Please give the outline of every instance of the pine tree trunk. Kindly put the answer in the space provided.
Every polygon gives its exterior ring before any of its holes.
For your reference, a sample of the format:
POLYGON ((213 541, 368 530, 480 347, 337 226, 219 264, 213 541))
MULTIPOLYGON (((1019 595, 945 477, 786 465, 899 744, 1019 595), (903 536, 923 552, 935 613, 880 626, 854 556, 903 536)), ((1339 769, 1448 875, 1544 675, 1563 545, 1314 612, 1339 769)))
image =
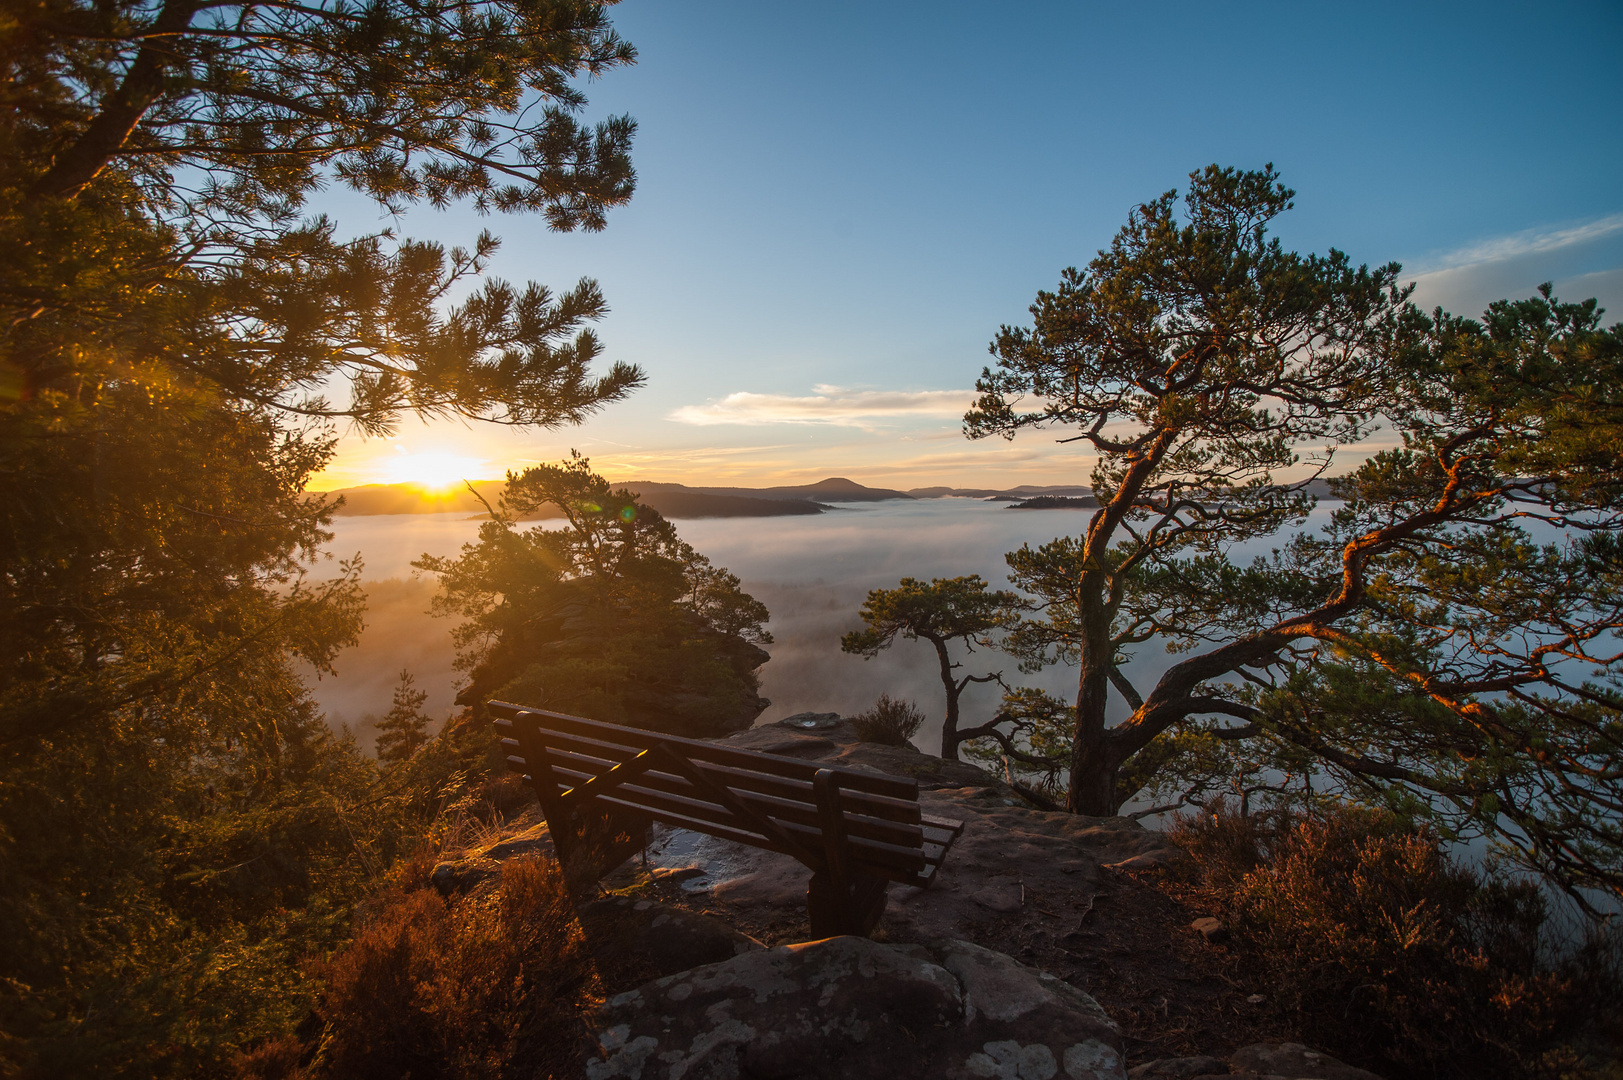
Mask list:
POLYGON ((1117 763, 1109 752, 1105 727, 1105 708, 1108 680, 1106 672, 1085 673, 1079 687, 1067 809, 1074 813, 1096 816, 1111 816, 1116 813, 1115 794, 1117 763))
POLYGON ((949 760, 958 760, 958 739, 959 699, 961 688, 953 677, 952 667, 945 640, 931 638, 938 655, 941 677, 946 693, 946 716, 943 723, 940 757, 949 760))
POLYGON ((1109 677, 1116 658, 1110 632, 1110 614, 1102 596, 1096 593, 1084 600, 1082 647, 1067 809, 1074 813, 1096 816, 1110 816, 1116 814, 1115 785, 1118 762, 1113 759, 1106 739, 1106 711, 1109 677))

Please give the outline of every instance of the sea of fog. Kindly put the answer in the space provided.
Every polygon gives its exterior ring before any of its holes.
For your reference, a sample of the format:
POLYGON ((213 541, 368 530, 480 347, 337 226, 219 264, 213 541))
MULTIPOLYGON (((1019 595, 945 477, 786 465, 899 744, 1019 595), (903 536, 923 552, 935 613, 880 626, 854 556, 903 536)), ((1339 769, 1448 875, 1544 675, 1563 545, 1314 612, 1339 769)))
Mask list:
MULTIPOLYGON (((715 564, 732 570, 771 613, 772 658, 760 671, 763 695, 773 702, 757 721, 764 724, 803 711, 854 713, 868 707, 881 692, 915 700, 926 713, 939 718, 945 706, 932 648, 925 642, 901 640, 871 661, 840 652, 839 637, 861 625, 857 613, 869 590, 893 586, 903 577, 932 578, 978 573, 995 588, 1008 587, 1003 553, 1081 531, 1092 513, 1083 509, 1013 510, 1002 503, 948 498, 845 504, 818 516, 677 520, 679 534, 715 564)), ((436 583, 410 566, 424 554, 453 555, 475 538, 479 521, 464 514, 338 517, 329 549, 332 558, 363 557, 369 607, 360 644, 337 657, 337 675, 311 680, 312 690, 334 726, 346 725, 370 747, 372 721, 388 709, 399 671, 409 670, 429 696, 426 708, 437 717, 449 713, 461 673, 454 669, 449 622, 426 614, 436 583)), ((961 674, 1001 671, 1011 684, 1038 686, 1066 697, 1074 696, 1074 669, 1057 666, 1036 674, 1022 674, 1006 654, 981 651, 965 657, 961 674)), ((995 685, 971 685, 963 699, 963 724, 971 725, 988 719, 1001 694, 995 685)), ((1126 670, 1142 688, 1174 660, 1154 643, 1143 647, 1126 670)), ((939 728, 923 730, 916 740, 922 748, 936 749, 939 728)))

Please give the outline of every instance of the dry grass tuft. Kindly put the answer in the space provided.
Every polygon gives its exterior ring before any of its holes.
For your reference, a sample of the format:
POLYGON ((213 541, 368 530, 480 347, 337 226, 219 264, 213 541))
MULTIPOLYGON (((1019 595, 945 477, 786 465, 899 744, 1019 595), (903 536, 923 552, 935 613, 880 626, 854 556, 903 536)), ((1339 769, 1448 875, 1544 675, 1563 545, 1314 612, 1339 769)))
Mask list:
POLYGON ((882 693, 871 708, 851 718, 852 725, 861 740, 893 746, 906 746, 921 727, 926 718, 913 702, 894 699, 882 693))
POLYGON ((447 900, 431 889, 409 884, 423 879, 410 867, 374 902, 371 914, 350 945, 324 966, 327 988, 319 1012, 324 1027, 321 1048, 308 1075, 373 1080, 573 1076, 579 1074, 585 1045, 581 1013, 601 1000, 599 981, 557 865, 532 858, 506 862, 499 884, 485 892, 447 900))
POLYGON ((1606 1002, 1616 1002, 1623 985, 1615 941, 1591 940, 1581 949, 1553 948, 1543 896, 1534 883, 1490 880, 1450 861, 1434 836, 1407 825, 1394 815, 1350 807, 1312 815, 1284 813, 1245 818, 1223 806, 1216 813, 1183 820, 1171 831, 1199 867, 1190 898, 1221 915, 1275 988, 1271 998, 1302 1037, 1389 1076, 1462 1077, 1576 1077, 1604 1075, 1586 1068, 1576 1047, 1605 1041, 1606 1002))

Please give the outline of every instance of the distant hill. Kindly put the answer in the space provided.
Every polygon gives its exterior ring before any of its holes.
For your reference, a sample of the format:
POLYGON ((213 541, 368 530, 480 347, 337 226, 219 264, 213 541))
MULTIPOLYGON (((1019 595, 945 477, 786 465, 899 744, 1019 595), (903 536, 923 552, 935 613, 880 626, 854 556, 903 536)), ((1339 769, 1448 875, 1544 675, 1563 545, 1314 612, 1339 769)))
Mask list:
POLYGON ((759 488, 703 486, 633 481, 625 481, 623 485, 646 494, 663 490, 678 490, 711 495, 759 499, 828 502, 861 502, 914 498, 912 494, 898 490, 867 487, 845 478, 833 477, 808 485, 783 486, 759 488))
POLYGON ((1091 490, 1088 486, 1066 485, 1020 485, 1006 488, 977 488, 931 487, 910 489, 908 494, 915 498, 957 497, 996 500, 1022 500, 1038 496, 1091 497, 1091 490))
MULTIPOLYGON (((819 514, 829 507, 806 498, 760 497, 712 493, 675 484, 632 484, 615 483, 638 493, 642 502, 672 519, 784 516, 819 514)), ((466 487, 447 491, 432 491, 413 484, 380 484, 333 490, 323 494, 345 498, 337 513, 341 516, 361 516, 455 512, 482 516, 486 508, 466 487)), ((502 481, 475 481, 474 488, 495 507, 506 484, 502 481)), ((561 512, 547 506, 521 520, 546 520, 562 518, 561 512)))
MULTIPOLYGON (((1046 489, 1046 493, 1012 501, 1007 509, 1096 509, 1099 503, 1086 488, 1065 488, 1061 489, 1046 489), (1078 491, 1085 493, 1079 496, 1063 495, 1061 491, 1067 492, 1078 491)), ((1315 479, 1304 486, 1306 492, 1319 500, 1331 498, 1329 483, 1326 479, 1315 479)), ((1023 488, 1008 489, 1011 493, 1044 489, 1023 488)), ((993 500, 1011 498, 1009 493, 991 496, 993 500)))
MULTIPOLYGON (((1097 506, 1089 487, 1074 485, 1021 485, 1004 488, 921 487, 906 491, 870 487, 835 476, 812 484, 758 488, 684 485, 676 483, 641 481, 613 481, 614 486, 635 491, 644 503, 673 519, 810 515, 833 509, 829 503, 870 502, 897 499, 970 498, 1010 502, 1015 509, 1082 508, 1097 506)), ((446 513, 482 514, 486 508, 465 487, 436 492, 414 484, 372 484, 313 494, 342 495, 345 501, 338 513, 343 516, 446 513)), ((497 479, 473 482, 479 495, 495 506, 506 483, 497 479)), ((1328 482, 1318 479, 1307 486, 1310 493, 1320 498, 1329 497, 1328 482)), ((531 520, 559 518, 561 513, 549 509, 525 518, 531 520)))
MULTIPOLYGON (((616 483, 615 488, 625 487, 638 495, 640 502, 657 510, 666 518, 678 519, 814 515, 833 508, 812 501, 720 495, 684 488, 680 485, 650 485, 616 483)), ((549 506, 546 513, 532 516, 528 515, 521 520, 562 516, 549 506)))
POLYGON ((1072 497, 1048 495, 1041 495, 1035 497, 1010 503, 1006 509, 1088 509, 1097 508, 1098 501, 1090 495, 1082 497, 1072 497))

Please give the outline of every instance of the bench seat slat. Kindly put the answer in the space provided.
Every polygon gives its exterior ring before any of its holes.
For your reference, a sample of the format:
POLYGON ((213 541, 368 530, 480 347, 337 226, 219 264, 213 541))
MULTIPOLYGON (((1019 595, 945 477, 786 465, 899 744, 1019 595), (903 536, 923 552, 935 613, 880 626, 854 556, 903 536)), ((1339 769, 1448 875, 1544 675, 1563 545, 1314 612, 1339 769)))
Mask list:
POLYGON ((964 827, 963 823, 921 813, 917 781, 588 720, 582 718, 495 701, 488 703, 509 768, 520 773, 542 794, 551 789, 550 805, 567 792, 588 784, 591 804, 620 809, 716 837, 790 855, 817 871, 829 856, 813 780, 822 769, 835 774, 843 857, 851 871, 919 888, 929 887, 964 827), (662 743, 675 755, 610 786, 588 783, 662 743), (548 769, 530 769, 524 748, 546 758, 548 769), (548 783, 529 776, 531 772, 546 772, 548 783))
MULTIPOLYGON (((697 760, 695 765, 717 782, 739 793, 752 792, 800 803, 815 809, 811 780, 798 780, 697 760)), ((612 747, 600 741, 561 736, 549 731, 541 733, 540 740, 559 762, 571 761, 595 769, 607 769, 641 752, 631 747, 612 747)), ((908 824, 915 824, 922 820, 918 802, 841 788, 841 803, 846 812, 908 824)))
POLYGON ((837 774, 842 788, 905 799, 916 799, 918 787, 916 781, 809 762, 799 759, 619 726, 534 708, 528 708, 505 702, 491 701, 487 705, 493 715, 509 719, 528 713, 541 718, 546 727, 554 731, 599 738, 640 751, 662 741, 679 748, 694 761, 736 766, 753 771, 809 780, 819 769, 829 768, 837 774))
MULTIPOLYGON (((695 765, 734 789, 748 789, 800 801, 812 807, 811 782, 713 762, 695 762, 695 765)), ((598 768, 609 768, 642 753, 640 748, 544 728, 539 734, 547 749, 584 758, 598 768)), ((919 821, 919 805, 914 796, 896 797, 841 788, 841 801, 860 814, 901 822, 913 823, 919 821)), ((807 776, 815 775, 818 762, 801 762, 807 769, 807 776)), ((842 775, 868 775, 854 770, 836 770, 842 775)), ((510 730, 512 721, 497 721, 498 725, 510 730)), ((503 745, 518 745, 517 739, 505 739, 503 745)))
MULTIPOLYGON (((814 825, 788 820, 767 812, 787 832, 803 841, 807 851, 785 851, 784 847, 743 822, 727 808, 695 798, 659 789, 644 783, 644 776, 613 789, 614 795, 597 795, 597 801, 611 801, 617 805, 662 817, 669 814, 726 827, 731 831, 756 838, 755 842, 803 859, 809 851, 815 862, 822 831, 814 825)), ((905 871, 921 870, 929 862, 918 846, 892 842, 892 837, 878 838, 860 835, 858 830, 851 830, 848 837, 856 862, 905 871)), ((590 775, 556 767, 555 772, 573 781, 583 781, 590 775)))
MULTIPOLYGON (((844 817, 847 829, 854 836, 906 847, 917 847, 925 836, 923 826, 870 817, 847 809, 844 817)), ((734 789, 734 795, 749 806, 777 821, 787 821, 819 828, 816 810, 803 804, 758 793, 734 789)), ((636 779, 633 786, 661 791, 674 796, 699 800, 713 806, 720 806, 683 777, 651 769, 636 779)), ((579 762, 558 762, 555 757, 554 773, 568 782, 559 784, 558 795, 563 795, 578 783, 583 783, 596 773, 593 769, 578 767, 579 762)), ((509 764, 517 771, 526 771, 521 760, 509 764)))
MULTIPOLYGON (((855 835, 905 846, 917 846, 923 834, 922 825, 877 818, 867 814, 870 804, 863 800, 848 800, 842 806, 849 831, 855 835)), ((774 818, 814 826, 820 825, 816 807, 795 800, 735 787, 727 776, 718 776, 705 769, 713 779, 729 787, 737 798, 774 818)), ((715 803, 689 780, 654 767, 635 780, 638 786, 655 788, 677 795, 715 803)), ((599 762, 594 759, 581 760, 579 755, 557 752, 549 748, 556 772, 566 773, 571 782, 581 782, 610 767, 608 762, 599 762)))
MULTIPOLYGON (((665 823, 755 847, 779 852, 798 858, 798 852, 784 850, 776 840, 704 818, 689 817, 674 811, 659 811, 654 816, 665 823)), ((635 801, 625 799, 615 795, 601 795, 595 801, 614 807, 643 814, 649 814, 648 808, 635 801)))

